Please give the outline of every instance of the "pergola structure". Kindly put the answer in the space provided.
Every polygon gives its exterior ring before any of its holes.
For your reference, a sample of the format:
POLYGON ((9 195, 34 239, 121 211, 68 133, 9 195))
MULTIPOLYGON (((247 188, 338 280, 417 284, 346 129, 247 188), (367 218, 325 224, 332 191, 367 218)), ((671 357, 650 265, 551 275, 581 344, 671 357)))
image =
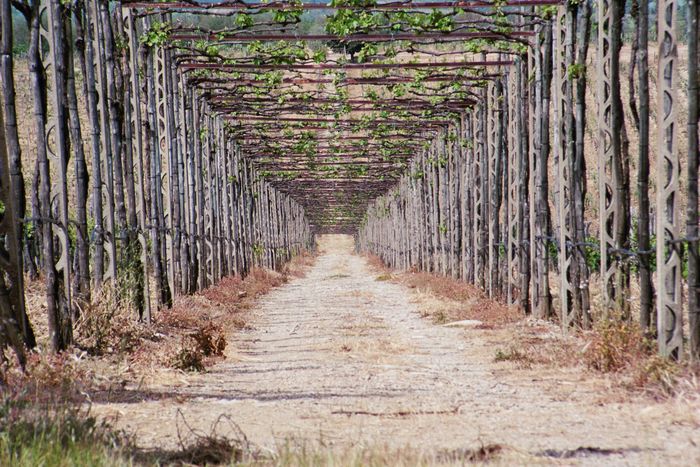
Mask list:
MULTIPOLYGON (((403 1, 335 0, 329 3, 217 1, 121 1, 112 13, 104 0, 88 0, 70 10, 58 0, 45 0, 44 16, 54 111, 46 131, 49 153, 45 183, 59 181, 44 197, 45 216, 56 228, 45 227, 44 236, 58 238, 58 252, 46 242, 45 257, 55 259, 54 268, 62 273, 53 287, 71 309, 72 244, 67 231, 72 221, 68 193, 69 132, 66 85, 71 65, 65 63, 66 34, 73 19, 88 32, 81 54, 96 71, 92 89, 93 171, 101 166, 103 178, 92 194, 98 254, 109 257, 74 271, 83 279, 117 280, 120 252, 132 231, 139 244, 144 299, 141 316, 148 320, 149 278, 154 276, 160 305, 172 294, 190 293, 214 284, 225 274, 245 273, 254 263, 275 268, 301 248, 312 246, 312 233, 354 233, 360 251, 378 253, 391 267, 428 269, 469 281, 541 318, 555 315, 549 283, 556 277, 559 293, 557 312, 564 326, 591 326, 589 287, 592 249, 598 254, 604 309, 628 314, 625 298, 632 276, 629 259, 637 261, 644 296, 651 294, 653 256, 660 353, 677 358, 682 354, 681 245, 688 248, 692 353, 700 352, 697 243, 697 174, 688 176, 688 234, 682 239, 675 97, 678 92, 675 0, 659 0, 658 139, 657 165, 656 252, 650 243, 648 145, 649 123, 648 70, 640 71, 640 142, 648 144, 640 159, 637 245, 631 243, 629 162, 620 128, 624 121, 620 92, 621 0, 597 0, 596 70, 587 70, 591 8, 590 1, 526 0, 403 1), (598 165, 597 242, 591 242, 586 209, 586 163, 598 165), (585 131, 590 111, 596 112, 597 159, 586 162, 585 131), (587 76, 596 73, 596 109, 586 109, 587 76), (310 32, 307 14, 324 23, 324 33, 310 32)), ((697 96, 697 63, 690 59, 689 97, 697 96)), ((689 56, 697 55, 697 21, 689 29, 689 56)), ((691 164, 697 164, 697 126, 688 151, 691 164)), ((642 325, 650 326, 651 300, 642 310, 642 325)), ((22 259, 11 255, 9 273, 14 275, 22 259)), ((689 106, 689 122, 697 123, 697 106, 689 106)), ((638 14, 648 23, 648 4, 638 14)), ((76 241, 76 256, 87 247, 76 241)), ((638 47, 647 49, 646 31, 638 47)))
MULTIPOLYGON (((429 140, 455 122, 460 112, 473 105, 479 98, 477 90, 502 76, 504 70, 513 65, 509 50, 492 54, 488 47, 480 53, 467 53, 460 41, 472 39, 505 42, 534 36, 533 30, 488 26, 488 20, 475 20, 479 13, 493 13, 493 5, 488 2, 438 3, 434 7, 419 3, 372 4, 353 10, 423 12, 427 7, 453 11, 475 8, 472 20, 463 19, 464 25, 448 32, 407 30, 387 31, 385 27, 349 34, 305 34, 298 32, 296 22, 282 23, 273 34, 263 19, 266 12, 292 12, 299 18, 307 10, 345 10, 345 5, 292 3, 192 2, 162 2, 158 3, 124 2, 129 17, 142 16, 144 22, 164 21, 169 14, 168 42, 163 44, 169 65, 177 69, 175 79, 184 81, 186 87, 192 87, 213 113, 222 116, 234 138, 245 141, 243 152, 274 186, 283 182, 283 191, 302 203, 315 231, 355 233, 368 205, 377 195, 376 189, 365 190, 364 179, 377 179, 387 190, 407 168, 407 162, 429 140), (372 49, 387 41, 421 42, 431 44, 451 42, 453 51, 442 60, 426 54, 403 57, 387 57, 380 53, 360 63, 347 62, 344 54, 325 52, 327 41, 340 41, 347 46, 361 45, 372 49), (233 15, 248 14, 264 27, 254 23, 245 29, 231 28, 213 31, 202 28, 194 19, 176 21, 181 13, 192 15, 233 15), (285 47, 284 42, 292 43, 302 56, 245 56, 245 44, 252 43, 285 47), (406 96, 399 97, 389 89, 400 85, 409 88, 406 96), (325 57, 312 57, 314 47, 324 52, 325 57), (469 56, 471 60, 449 60, 450 56, 469 56), (317 138, 326 138, 322 147, 317 138), (346 137, 359 138, 348 143, 346 137), (264 79, 275 81, 271 87, 264 79)), ((551 1, 512 2, 520 9, 556 3, 551 1)), ((455 17, 469 17, 466 10, 455 17)))

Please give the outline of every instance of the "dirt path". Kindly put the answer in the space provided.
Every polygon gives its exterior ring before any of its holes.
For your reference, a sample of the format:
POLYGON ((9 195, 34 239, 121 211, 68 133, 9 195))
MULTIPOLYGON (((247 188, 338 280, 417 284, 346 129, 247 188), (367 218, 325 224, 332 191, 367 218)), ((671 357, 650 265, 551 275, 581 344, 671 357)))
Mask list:
POLYGON ((228 359, 203 375, 183 376, 180 382, 148 388, 139 402, 102 404, 95 408, 101 414, 118 414, 121 427, 137 431, 139 443, 152 446, 172 445, 177 441, 176 413, 181 410, 189 424, 206 430, 222 413, 230 416, 256 446, 272 449, 289 439, 344 446, 358 442, 369 446, 412 447, 427 451, 468 448, 492 443, 505 446, 510 455, 524 462, 547 462, 558 456, 568 456, 563 463, 583 463, 700 465, 700 412, 698 406, 684 403, 604 402, 604 381, 590 380, 578 370, 518 370, 508 363, 493 363, 494 348, 487 331, 437 326, 420 317, 412 290, 377 278, 362 258, 352 255, 350 238, 325 238, 321 248, 325 251, 305 278, 297 279, 263 297, 253 314, 252 330, 233 336, 228 359))

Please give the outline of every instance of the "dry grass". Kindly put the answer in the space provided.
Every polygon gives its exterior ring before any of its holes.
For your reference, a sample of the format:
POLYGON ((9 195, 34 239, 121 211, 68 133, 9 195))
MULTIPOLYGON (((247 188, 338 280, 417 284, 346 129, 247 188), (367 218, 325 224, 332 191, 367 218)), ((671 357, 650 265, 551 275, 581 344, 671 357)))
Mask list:
MULTIPOLYGON (((80 316, 75 325, 76 349, 55 358, 40 352, 31 355, 27 374, 18 380, 25 386, 41 393, 43 386, 32 385, 33 374, 43 375, 35 379, 59 384, 56 379, 65 374, 68 379, 91 381, 87 386, 97 391, 118 389, 129 381, 137 381, 168 368, 201 371, 224 358, 228 334, 246 326, 247 313, 258 297, 287 282, 288 277, 300 277, 314 260, 313 254, 305 252, 285 265, 282 273, 258 268, 251 271, 244 280, 237 276, 224 277, 217 285, 196 294, 176 298, 172 308, 154 312, 152 324, 139 323, 132 309, 118 300, 113 290, 105 285, 98 294, 94 292, 91 303, 81 305, 80 316), (77 378, 75 371, 83 372, 84 378, 77 378)), ((27 282, 27 296, 28 312, 42 350, 47 347, 48 337, 43 281, 27 282)), ((18 379, 13 366, 6 368, 5 374, 18 379)))
POLYGON ((119 298, 117 291, 106 283, 98 292, 93 294, 91 302, 83 304, 80 311, 80 315, 75 323, 74 332, 77 346, 92 355, 105 355, 129 353, 136 348, 141 340, 152 338, 152 330, 139 324, 137 320, 137 314, 132 307, 119 298))
POLYGON ((205 359, 211 357, 223 357, 227 345, 227 341, 222 329, 219 325, 211 323, 199 326, 196 330, 186 335, 181 337, 181 341, 180 348, 174 356, 170 359, 170 364, 173 368, 185 371, 205 371, 205 359))
POLYGON ((481 322, 478 328, 492 328, 499 327, 522 320, 525 316, 517 307, 505 305, 495 300, 488 298, 484 292, 475 286, 452 278, 430 273, 413 271, 405 272, 390 271, 378 256, 367 254, 366 259, 368 263, 378 274, 375 280, 384 281, 392 281, 406 286, 416 291, 420 296, 419 303, 422 315, 429 318, 437 324, 446 324, 452 322, 466 320, 476 320, 481 322))
POLYGON ((178 411, 176 421, 178 436, 178 449, 173 451, 152 450, 137 452, 135 458, 138 464, 149 465, 191 465, 195 466, 216 465, 238 465, 246 458, 256 458, 258 454, 249 443, 245 435, 230 417, 221 415, 213 424, 208 432, 202 432, 193 428, 187 421, 182 413, 178 411), (222 425, 227 425, 235 435, 231 437, 222 436, 219 432, 222 425))
POLYGON ((303 249, 298 255, 294 257, 283 266, 282 272, 285 276, 299 278, 305 277, 307 270, 314 264, 316 257, 314 253, 303 249))
POLYGON ((288 274, 301 274, 314 258, 307 254, 304 257, 292 262, 286 274, 259 268, 253 269, 245 279, 235 276, 223 278, 217 285, 197 294, 177 298, 171 309, 164 310, 158 315, 155 323, 158 339, 145 340, 132 359, 133 364, 141 367, 172 366, 179 369, 201 371, 223 358, 226 345, 226 335, 231 331, 245 328, 247 321, 247 313, 253 306, 257 298, 288 281, 288 274))
POLYGON ((486 333, 496 347, 493 356, 495 362, 507 363, 518 369, 529 369, 537 367, 558 368, 579 368, 610 378, 612 385, 629 394, 643 395, 656 399, 679 397, 690 399, 700 399, 700 365, 687 362, 674 362, 658 357, 654 341, 645 336, 636 322, 617 317, 599 318, 591 331, 571 330, 564 332, 558 324, 526 317, 517 307, 505 305, 489 298, 477 287, 451 278, 423 272, 398 272, 389 270, 377 256, 369 255, 367 261, 379 275, 376 280, 390 280, 415 290, 415 299, 423 316, 438 326, 467 319, 481 323, 473 327, 486 333))
POLYGON ((610 387, 621 390, 623 394, 643 396, 656 400, 675 398, 694 400, 700 399, 700 364, 689 362, 675 362, 658 356, 654 341, 645 336, 636 323, 613 318, 600 320, 591 331, 572 331, 564 334, 556 324, 525 320, 505 329, 499 340, 507 339, 511 344, 497 348, 493 359, 497 362, 512 362, 517 368, 531 368, 538 366, 553 368, 569 368, 578 367, 609 379, 610 387))
POLYGON ((585 364, 590 368, 599 372, 608 373, 618 372, 631 366, 635 366, 640 360, 644 360, 653 355, 653 341, 649 340, 642 332, 638 324, 634 322, 624 320, 620 318, 607 318, 596 321, 593 332, 587 334, 588 342, 583 356, 585 364))
POLYGON ((391 270, 387 267, 383 261, 379 256, 372 254, 365 254, 364 257, 368 265, 373 269, 381 273, 385 274, 390 275, 391 270))
POLYGON ((534 457, 516 451, 502 445, 478 443, 475 447, 430 452, 422 451, 420 447, 408 446, 400 448, 392 448, 382 445, 369 445, 358 443, 345 447, 332 445, 322 439, 315 442, 288 439, 278 445, 271 454, 259 453, 248 458, 244 465, 259 466, 319 466, 324 465, 341 466, 418 466, 441 465, 506 465, 521 464, 528 459, 532 461, 534 457))
POLYGON ((33 352, 29 354, 26 367, 23 372, 16 364, 15 359, 8 359, 0 368, 0 394, 4 398, 44 405, 54 403, 80 402, 85 400, 84 389, 90 385, 90 371, 81 365, 80 359, 77 355, 68 353, 56 354, 33 352))
POLYGON ((200 432, 191 428, 180 413, 177 420, 179 448, 173 451, 137 451, 133 458, 138 464, 153 465, 229 465, 254 466, 353 466, 357 465, 378 466, 477 465, 489 464, 496 465, 510 465, 514 462, 521 462, 534 457, 498 444, 477 442, 475 447, 427 452, 417 447, 391 448, 382 444, 372 445, 348 440, 340 444, 322 439, 314 440, 290 438, 280 441, 271 449, 262 449, 251 444, 239 426, 228 416, 220 416, 208 432, 200 432), (222 436, 217 431, 224 424, 229 425, 234 436, 222 436))
POLYGON ((494 359, 494 362, 503 362, 508 361, 515 362, 523 366, 530 367, 533 362, 533 360, 530 354, 519 349, 517 345, 510 345, 506 350, 498 349, 496 351, 494 359))
POLYGON ((632 321, 626 321, 618 317, 610 317, 598 321, 592 331, 581 336, 587 342, 582 356, 584 365, 595 371, 612 375, 615 381, 630 392, 640 392, 656 399, 662 399, 679 396, 695 399, 700 398, 700 386, 697 381, 700 376, 700 364, 692 362, 676 362, 658 356, 654 340, 645 335, 637 323, 632 321))

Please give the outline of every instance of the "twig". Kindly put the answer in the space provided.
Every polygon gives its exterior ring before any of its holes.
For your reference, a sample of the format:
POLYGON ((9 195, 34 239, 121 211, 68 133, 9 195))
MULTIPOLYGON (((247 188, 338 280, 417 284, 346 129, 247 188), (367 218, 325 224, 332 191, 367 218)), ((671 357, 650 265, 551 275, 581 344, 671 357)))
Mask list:
POLYGON ((446 415, 457 414, 461 406, 454 407, 456 408, 445 410, 423 411, 411 411, 381 412, 375 412, 359 410, 357 411, 350 411, 342 409, 333 411, 330 414, 337 415, 346 415, 349 417, 355 415, 360 415, 380 417, 404 417, 414 415, 446 415))

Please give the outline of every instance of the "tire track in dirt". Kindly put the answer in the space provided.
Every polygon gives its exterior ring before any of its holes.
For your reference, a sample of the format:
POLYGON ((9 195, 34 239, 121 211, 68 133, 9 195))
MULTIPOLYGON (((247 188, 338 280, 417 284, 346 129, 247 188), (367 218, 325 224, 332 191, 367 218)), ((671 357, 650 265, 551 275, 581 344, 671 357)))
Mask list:
MULTIPOLYGON (((119 414, 118 426, 137 432, 139 443, 148 446, 173 446, 177 440, 176 414, 181 410, 188 423, 206 432, 222 413, 231 417, 255 446, 272 449, 290 439, 335 446, 360 445, 399 448, 407 446, 428 452, 445 449, 472 448, 491 443, 505 446, 518 461, 543 462, 557 455, 572 456, 565 463, 652 465, 663 463, 697 465, 700 460, 700 414, 674 404, 600 403, 601 383, 576 370, 519 370, 493 362, 494 349, 481 330, 438 327, 420 318, 413 291, 403 286, 377 279, 363 258, 353 255, 351 237, 323 237, 320 247, 323 252, 305 278, 296 279, 264 296, 253 311, 252 329, 232 336, 228 359, 205 374, 186 376, 178 384, 165 384, 149 389, 154 393, 172 396, 133 404, 102 404, 95 408, 100 414, 119 414), (607 449, 606 455, 581 448, 607 449)), ((223 422, 219 428, 224 435, 230 427, 223 422)))

